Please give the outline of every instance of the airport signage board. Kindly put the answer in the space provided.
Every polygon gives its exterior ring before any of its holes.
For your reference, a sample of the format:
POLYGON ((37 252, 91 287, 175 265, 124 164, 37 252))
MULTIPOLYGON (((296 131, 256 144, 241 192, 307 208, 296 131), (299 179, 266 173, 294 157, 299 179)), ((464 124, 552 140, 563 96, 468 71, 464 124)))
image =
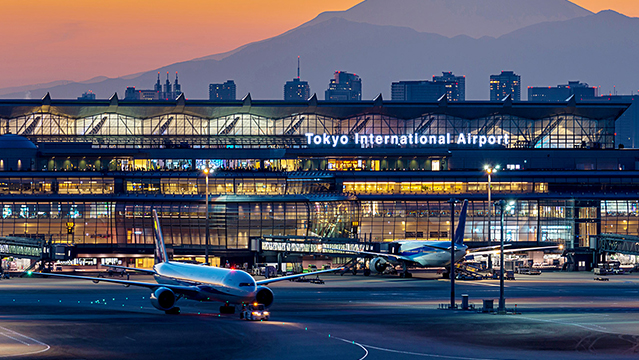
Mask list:
POLYGON ((304 134, 308 146, 334 147, 357 146, 364 148, 383 147, 396 146, 400 147, 413 146, 442 146, 454 144, 480 148, 487 146, 508 146, 510 139, 509 135, 505 133, 501 135, 480 135, 468 133, 431 135, 417 133, 404 135, 377 134, 360 134, 356 133, 352 135, 332 135, 325 133, 321 134, 309 133, 304 134))
MULTIPOLYGON (((324 253, 335 252, 327 249, 323 249, 323 244, 317 243, 295 242, 269 241, 261 240, 261 251, 271 251, 297 253, 324 253)), ((330 247, 335 249, 355 251, 365 251, 365 244, 345 244, 330 244, 330 247)))

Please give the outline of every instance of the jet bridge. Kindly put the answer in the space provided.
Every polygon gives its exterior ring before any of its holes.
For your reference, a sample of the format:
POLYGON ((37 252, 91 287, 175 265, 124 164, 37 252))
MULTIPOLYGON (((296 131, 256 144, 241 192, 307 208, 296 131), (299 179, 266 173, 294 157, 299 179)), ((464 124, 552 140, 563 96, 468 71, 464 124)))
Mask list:
POLYGON ((329 255, 333 252, 323 249, 324 246, 339 249, 361 251, 379 251, 379 243, 373 243, 361 242, 356 239, 343 239, 316 237, 298 236, 264 236, 257 238, 251 238, 251 251, 265 255, 270 255, 280 253, 299 255, 329 255))
POLYGON ((9 257, 25 258, 35 260, 32 264, 26 271, 30 270, 40 263, 42 267, 47 262, 58 260, 67 260, 73 257, 72 250, 73 246, 69 244, 58 244, 47 241, 42 237, 27 237, 5 236, 0 238, 0 258, 9 257))
POLYGON ((639 255, 639 236, 608 233, 603 233, 596 236, 590 236, 590 248, 599 253, 620 253, 628 255, 639 255))
POLYGON ((44 246, 44 239, 38 238, 31 238, 8 236, 0 237, 0 257, 7 257, 11 256, 15 257, 34 259, 41 259, 46 250, 44 246))
POLYGON ((371 251, 380 252, 379 243, 360 242, 356 239, 333 238, 306 236, 263 236, 250 239, 250 249, 255 258, 254 262, 258 264, 258 256, 278 262, 278 269, 281 269, 281 265, 288 257, 315 256, 352 256, 340 254, 330 250, 324 249, 324 247, 355 251, 371 251))

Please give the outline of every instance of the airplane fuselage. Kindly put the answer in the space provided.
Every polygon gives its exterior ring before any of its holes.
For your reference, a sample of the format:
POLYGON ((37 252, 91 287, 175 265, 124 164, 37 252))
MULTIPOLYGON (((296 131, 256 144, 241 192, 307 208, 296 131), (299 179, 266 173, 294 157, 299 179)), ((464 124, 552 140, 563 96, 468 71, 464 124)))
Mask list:
MULTIPOLYGON (((419 264, 423 267, 445 267, 450 266, 451 259, 450 252, 440 249, 442 248, 450 246, 450 242, 444 241, 399 241, 395 243, 400 245, 398 250, 398 254, 412 259, 415 263, 419 264), (437 248, 431 247, 431 245, 437 246, 437 248)), ((467 253, 467 246, 462 244, 457 244, 455 247, 455 262, 461 261, 467 253)))
POLYGON ((310 275, 316 275, 343 270, 343 268, 338 268, 285 276, 257 281, 249 274, 241 270, 214 267, 170 261, 167 254, 158 217, 156 210, 152 210, 155 240, 155 264, 152 270, 113 265, 114 268, 143 272, 154 276, 156 283, 118 279, 107 279, 100 277, 93 277, 63 274, 48 274, 51 276, 90 280, 96 283, 103 282, 122 284, 126 286, 139 286, 151 290, 150 301, 154 307, 168 314, 180 314, 180 308, 174 305, 181 298, 185 298, 200 301, 218 301, 226 304, 220 307, 220 313, 230 314, 235 313, 235 305, 244 305, 248 303, 258 303, 267 308, 274 302, 274 294, 266 285, 276 282, 294 279, 310 275))
POLYGON ((203 301, 212 301, 227 302, 237 304, 245 302, 251 302, 256 297, 257 291, 255 280, 251 275, 241 270, 221 268, 175 262, 170 261, 156 264, 154 268, 156 275, 154 275, 155 279, 158 284, 185 286, 196 286, 199 290, 196 295, 186 295, 189 299, 203 301))

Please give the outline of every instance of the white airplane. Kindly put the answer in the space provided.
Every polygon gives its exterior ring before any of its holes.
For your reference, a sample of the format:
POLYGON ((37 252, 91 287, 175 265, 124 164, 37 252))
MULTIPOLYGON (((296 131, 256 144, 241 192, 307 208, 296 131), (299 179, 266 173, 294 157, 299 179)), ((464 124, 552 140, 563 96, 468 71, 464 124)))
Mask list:
MULTIPOLYGON (((447 268, 447 273, 443 273, 445 277, 450 274, 451 252, 451 241, 433 241, 399 240, 391 243, 397 244, 396 253, 381 253, 366 251, 347 250, 324 247, 324 249, 337 252, 357 254, 366 257, 372 258, 369 263, 369 269, 365 269, 365 275, 370 274, 371 269, 381 274, 389 267, 402 266, 403 270, 399 276, 408 278, 412 276, 408 271, 408 267, 438 268, 442 267, 447 268)), ((463 242, 468 202, 466 199, 460 212, 457 229, 455 230, 454 237, 455 248, 454 253, 455 263, 461 262, 469 255, 481 255, 494 253, 499 246, 494 246, 470 249, 463 242)), ((509 252, 556 248, 559 246, 549 246, 547 247, 541 247, 505 250, 504 253, 509 252)))
POLYGON ((101 281, 122 284, 126 286, 136 286, 145 287, 151 290, 150 303, 156 308, 168 314, 180 314, 180 308, 175 306, 177 301, 182 298, 200 301, 214 301, 226 303, 220 307, 220 313, 231 314, 235 313, 235 305, 255 303, 263 304, 267 308, 274 302, 274 293, 265 285, 275 282, 341 270, 344 268, 338 268, 257 281, 249 274, 240 270, 212 267, 196 264, 191 264, 169 261, 167 255, 157 213, 153 210, 155 244, 156 248, 156 263, 152 270, 117 266, 112 267, 143 272, 153 275, 157 283, 142 282, 48 273, 41 275, 90 280, 96 283, 101 281))

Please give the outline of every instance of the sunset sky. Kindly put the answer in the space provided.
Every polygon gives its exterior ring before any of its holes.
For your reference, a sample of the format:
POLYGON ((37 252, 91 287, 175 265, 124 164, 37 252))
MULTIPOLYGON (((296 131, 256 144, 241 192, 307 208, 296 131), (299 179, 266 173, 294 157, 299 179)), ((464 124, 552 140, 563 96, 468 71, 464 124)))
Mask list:
MULTIPOLYGON (((152 69, 172 63, 228 51, 247 43, 272 37, 304 23, 323 11, 348 9, 361 0, 245 0, 241 1, 199 0, 170 1, 166 0, 112 0, 107 2, 68 0, 22 0, 3 2, 3 20, 0 24, 2 52, 0 56, 1 88, 61 80, 82 81, 98 76, 116 77, 152 69)), ((576 0, 572 2, 595 12, 609 8, 630 16, 639 17, 639 0, 576 0)))

